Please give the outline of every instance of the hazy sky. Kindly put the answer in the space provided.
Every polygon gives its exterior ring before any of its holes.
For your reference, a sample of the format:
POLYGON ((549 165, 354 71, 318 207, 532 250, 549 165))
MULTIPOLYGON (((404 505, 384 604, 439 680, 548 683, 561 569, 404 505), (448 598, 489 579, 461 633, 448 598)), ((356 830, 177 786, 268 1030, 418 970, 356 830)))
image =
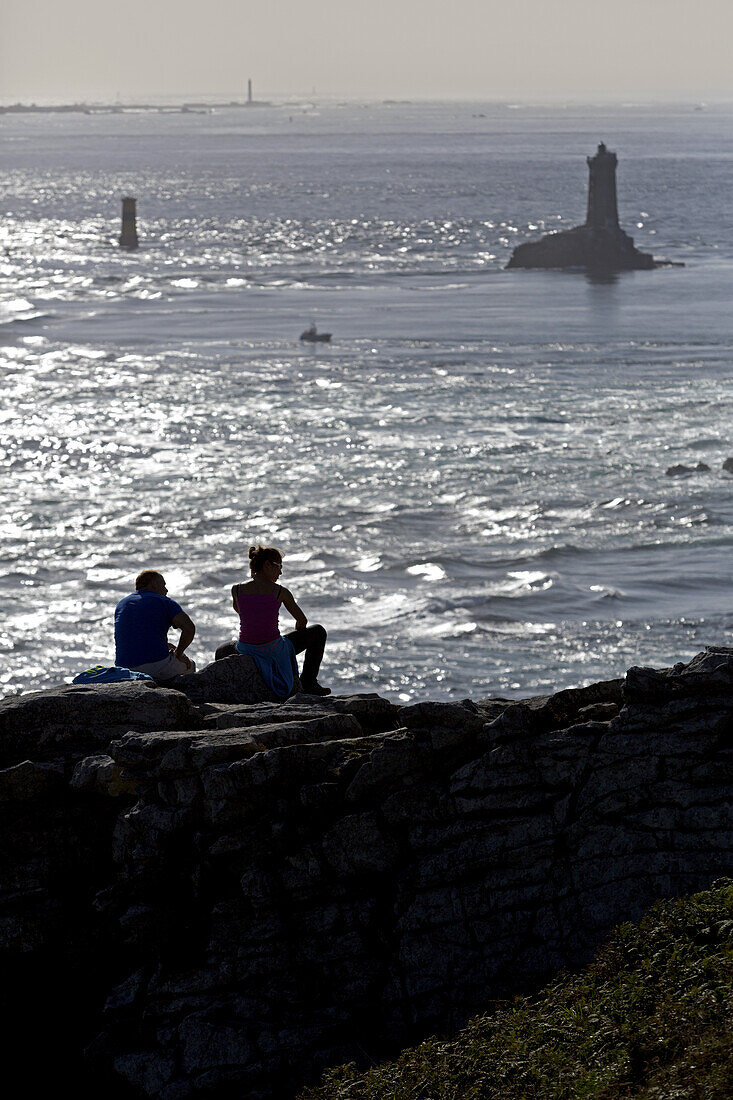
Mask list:
POLYGON ((375 97, 513 97, 565 96, 592 99, 611 95, 678 98, 733 97, 733 0, 531 0, 249 0, 0 0, 0 98, 5 101, 135 98, 188 95, 243 95, 250 75, 260 96, 312 94, 375 97))

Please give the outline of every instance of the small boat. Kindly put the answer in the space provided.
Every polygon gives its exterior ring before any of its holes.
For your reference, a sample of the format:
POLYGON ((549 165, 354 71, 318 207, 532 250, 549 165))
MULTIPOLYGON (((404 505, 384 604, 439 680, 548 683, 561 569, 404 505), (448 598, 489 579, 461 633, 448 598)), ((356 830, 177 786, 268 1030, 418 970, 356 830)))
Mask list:
POLYGON ((318 333, 315 323, 312 323, 309 328, 303 331, 300 336, 300 340, 303 341, 312 343, 323 342, 330 342, 332 333, 318 333))

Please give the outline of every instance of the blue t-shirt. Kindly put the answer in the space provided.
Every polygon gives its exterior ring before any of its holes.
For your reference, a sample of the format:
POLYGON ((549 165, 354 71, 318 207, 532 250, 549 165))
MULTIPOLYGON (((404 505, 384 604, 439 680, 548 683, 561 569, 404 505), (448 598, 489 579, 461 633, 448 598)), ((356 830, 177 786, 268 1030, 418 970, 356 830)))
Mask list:
POLYGON ((115 610, 115 642, 116 648, 115 665, 128 668, 163 660, 169 654, 167 634, 173 619, 183 611, 180 605, 171 599, 148 590, 133 592, 119 602, 115 610))

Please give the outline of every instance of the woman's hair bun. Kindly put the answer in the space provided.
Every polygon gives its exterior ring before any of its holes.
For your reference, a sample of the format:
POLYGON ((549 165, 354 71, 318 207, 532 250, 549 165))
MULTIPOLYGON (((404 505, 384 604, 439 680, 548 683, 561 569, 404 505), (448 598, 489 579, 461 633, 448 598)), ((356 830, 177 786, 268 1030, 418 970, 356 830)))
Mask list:
POLYGON ((276 560, 282 561, 282 552, 276 547, 258 545, 250 547, 249 552, 250 571, 253 575, 261 570, 268 560, 276 560))

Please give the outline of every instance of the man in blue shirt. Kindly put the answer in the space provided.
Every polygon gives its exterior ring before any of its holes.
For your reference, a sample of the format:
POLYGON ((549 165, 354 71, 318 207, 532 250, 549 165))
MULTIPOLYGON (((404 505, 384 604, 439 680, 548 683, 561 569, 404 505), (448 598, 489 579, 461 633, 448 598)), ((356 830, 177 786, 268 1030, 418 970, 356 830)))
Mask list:
POLYGON ((115 665, 146 673, 160 681, 168 680, 178 675, 195 671, 195 663, 184 654, 195 635, 195 625, 178 603, 168 597, 165 581, 161 573, 146 569, 137 576, 135 584, 136 591, 119 602, 115 610, 115 665), (181 631, 177 646, 167 641, 168 630, 172 626, 181 631))

